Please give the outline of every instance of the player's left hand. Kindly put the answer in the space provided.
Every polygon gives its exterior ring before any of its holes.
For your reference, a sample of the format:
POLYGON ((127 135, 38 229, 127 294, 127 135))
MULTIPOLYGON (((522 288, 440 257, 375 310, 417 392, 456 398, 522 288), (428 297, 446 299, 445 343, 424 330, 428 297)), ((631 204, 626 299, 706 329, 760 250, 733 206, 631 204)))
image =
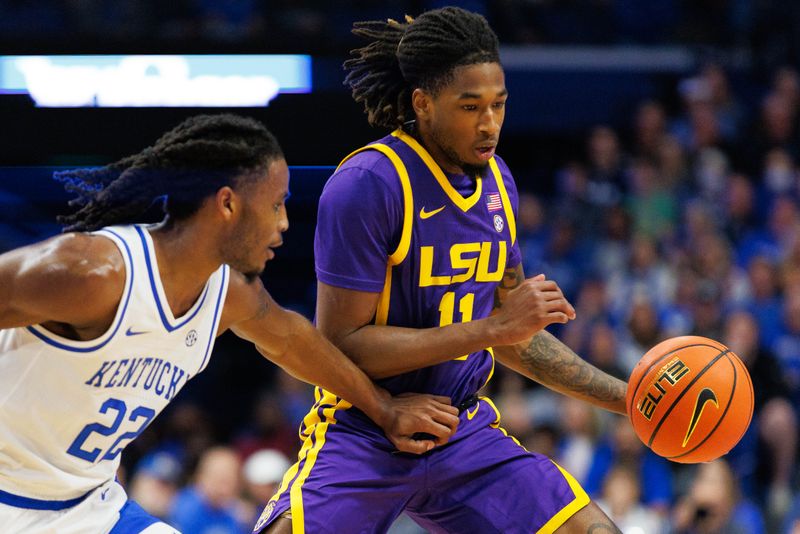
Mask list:
POLYGON ((422 454, 437 446, 445 444, 456 431, 459 421, 457 408, 451 405, 451 400, 447 397, 424 394, 404 393, 387 399, 388 408, 385 422, 381 425, 388 439, 396 446, 399 451, 416 454, 422 454), (423 433, 424 437, 416 435, 423 433))

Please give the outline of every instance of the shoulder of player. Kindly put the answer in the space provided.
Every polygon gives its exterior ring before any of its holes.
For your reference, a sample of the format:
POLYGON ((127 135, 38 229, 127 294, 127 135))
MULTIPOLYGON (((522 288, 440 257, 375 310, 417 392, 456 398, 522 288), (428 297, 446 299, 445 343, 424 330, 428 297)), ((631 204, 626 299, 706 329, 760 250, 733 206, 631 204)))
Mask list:
POLYGON ((91 291, 93 298, 99 292, 103 293, 109 291, 121 294, 126 276, 125 265, 121 252, 111 240, 103 236, 79 233, 70 233, 57 236, 30 248, 29 261, 25 262, 32 271, 37 271, 40 276, 52 279, 54 283, 65 284, 61 289, 71 292, 78 290, 91 291))
POLYGON ((499 156, 495 155, 494 159, 497 164, 497 166, 503 179, 504 184, 511 194, 515 194, 517 189, 515 180, 507 163, 499 156))
POLYGON ((90 325, 105 318, 115 311, 124 290, 125 278, 125 263, 119 250, 111 240, 100 236, 74 233, 61 235, 13 252, 14 257, 3 268, 13 288, 9 297, 11 307, 27 313, 29 317, 39 320, 51 320, 71 324, 90 325))
POLYGON ((339 167, 330 179, 329 183, 335 182, 340 185, 351 185, 355 187, 363 186, 362 180, 368 180, 372 183, 380 183, 390 189, 397 189, 397 173, 393 163, 383 154, 375 150, 366 150, 351 157, 339 167))
POLYGON ((500 172, 506 182, 514 182, 514 178, 508 165, 503 158, 498 155, 495 155, 494 158, 500 172))

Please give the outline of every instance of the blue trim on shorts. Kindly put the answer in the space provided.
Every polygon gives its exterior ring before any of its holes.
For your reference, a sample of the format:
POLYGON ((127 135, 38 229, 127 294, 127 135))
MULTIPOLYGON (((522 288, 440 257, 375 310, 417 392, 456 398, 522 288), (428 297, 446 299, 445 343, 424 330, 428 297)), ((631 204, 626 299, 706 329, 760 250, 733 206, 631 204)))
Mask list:
POLYGON ((108 534, 124 534, 137 533, 142 531, 153 524, 163 522, 146 512, 139 504, 132 500, 128 500, 120 510, 119 515, 119 519, 108 534))
POLYGON ((67 500, 43 500, 20 496, 0 490, 0 503, 5 504, 19 508, 39 510, 56 511, 70 508, 80 503, 92 493, 92 490, 79 497, 67 500))

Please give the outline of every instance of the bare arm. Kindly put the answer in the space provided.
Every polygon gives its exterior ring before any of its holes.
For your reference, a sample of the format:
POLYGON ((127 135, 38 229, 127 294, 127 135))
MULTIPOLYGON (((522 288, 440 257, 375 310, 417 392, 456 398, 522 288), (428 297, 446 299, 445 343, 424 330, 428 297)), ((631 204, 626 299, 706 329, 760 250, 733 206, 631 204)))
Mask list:
POLYGON ((83 234, 64 234, 39 243, 10 251, 0 256, 0 329, 43 324, 58 334, 75 339, 91 339, 102 334, 112 322, 122 295, 125 281, 124 262, 115 244, 108 238, 83 234))
MULTIPOLYGON (((508 367, 556 391, 588 402, 604 409, 626 415, 625 401, 626 383, 603 372, 581 358, 565 345, 546 331, 542 330, 527 341, 518 344, 494 347, 495 355, 499 361, 508 367)), ((507 269, 503 280, 496 291, 495 308, 502 309, 510 292, 525 281, 522 265, 512 269, 507 269)))
POLYGON ((377 308, 379 294, 339 288, 318 281, 317 326, 329 339, 372 378, 383 378, 441 363, 498 344, 505 344, 525 339, 553 322, 566 322, 574 311, 564 299, 555 282, 540 280, 528 280, 516 289, 513 300, 501 314, 465 323, 455 323, 448 326, 418 329, 372 324, 377 308))
POLYGON ((454 432, 458 424, 457 409, 449 405, 449 398, 426 395, 393 398, 374 384, 355 364, 328 342, 310 322, 300 315, 280 307, 271 297, 258 280, 248 283, 240 273, 233 273, 219 332, 229 327, 238 335, 253 342, 261 354, 301 380, 323 387, 356 406, 386 431, 387 435, 400 450, 419 453, 429 450, 433 445, 445 443, 454 432), (410 438, 416 432, 424 432, 435 436, 435 441, 418 441, 410 438))

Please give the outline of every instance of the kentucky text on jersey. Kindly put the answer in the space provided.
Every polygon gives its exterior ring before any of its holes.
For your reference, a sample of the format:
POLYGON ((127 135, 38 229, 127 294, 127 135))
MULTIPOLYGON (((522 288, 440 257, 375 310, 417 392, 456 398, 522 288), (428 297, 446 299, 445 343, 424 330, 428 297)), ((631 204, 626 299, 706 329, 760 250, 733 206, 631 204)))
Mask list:
POLYGON ((119 388, 123 387, 140 388, 146 391, 152 390, 157 396, 163 396, 166 400, 170 400, 190 378, 189 374, 176 365, 162 358, 145 357, 104 361, 96 372, 84 383, 97 388, 119 388))

